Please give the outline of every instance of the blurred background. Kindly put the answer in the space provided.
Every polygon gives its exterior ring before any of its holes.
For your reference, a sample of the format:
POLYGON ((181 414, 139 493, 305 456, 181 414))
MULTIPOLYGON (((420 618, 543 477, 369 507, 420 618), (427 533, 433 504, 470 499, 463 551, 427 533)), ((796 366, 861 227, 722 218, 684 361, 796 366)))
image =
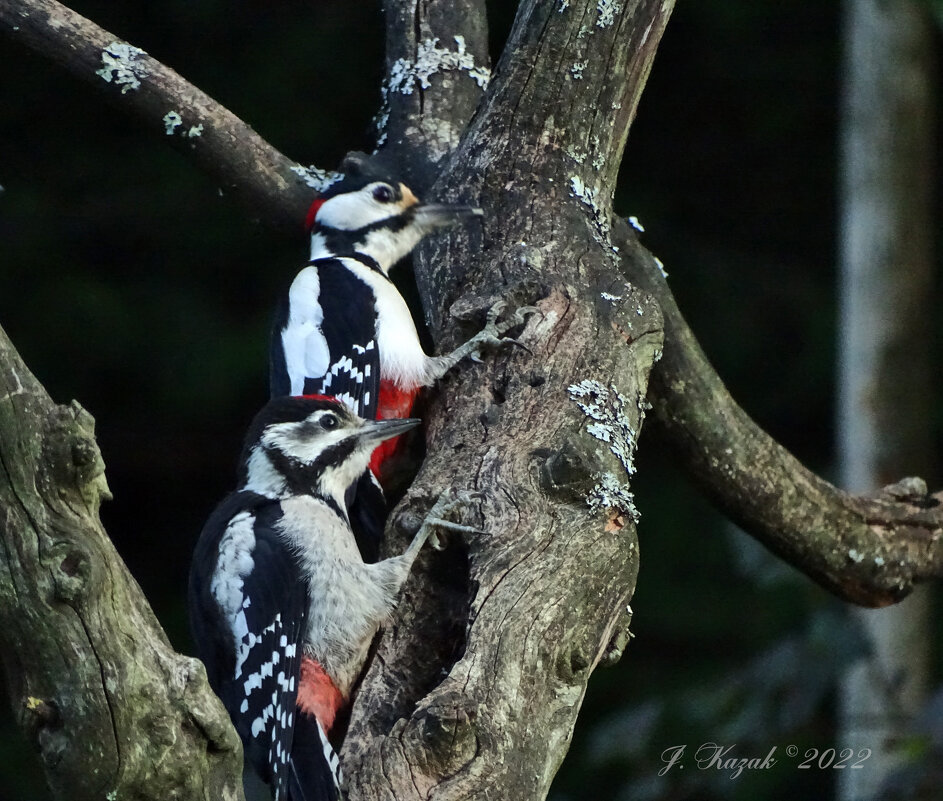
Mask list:
MULTIPOLYGON (((242 431, 267 394, 267 340, 273 300, 305 258, 306 242, 261 226, 156 135, 112 109, 99 93, 7 39, 0 39, 0 322, 55 401, 77 400, 94 415, 114 500, 101 508, 105 526, 178 649, 192 653, 185 622, 185 584, 191 550, 209 510, 231 488, 242 431)), ((706 352, 742 406, 811 469, 835 479, 838 149, 841 4, 779 0, 703 0, 679 4, 670 21, 629 140, 617 197, 618 213, 638 216, 646 230, 641 239, 666 265, 676 297, 706 352)), ((555 782, 552 799, 696 800, 834 798, 835 769, 798 770, 799 758, 731 779, 728 773, 676 769, 658 777, 665 748, 709 742, 736 744, 740 756, 765 756, 772 746, 839 750, 836 685, 843 669, 867 647, 847 609, 731 527, 685 482, 652 430, 642 434, 634 488, 642 518, 639 530, 642 557, 630 644, 620 664, 593 675, 571 751, 555 782)), ((164 2, 81 0, 71 7, 166 63, 236 113, 291 158, 331 168, 350 149, 372 149, 371 119, 379 105, 384 33, 380 3, 343 0, 168 0, 164 2)), ((40 768, 4 705, 0 717, 0 800, 46 799, 40 768)), ((943 703, 930 694, 928 722, 910 742, 909 798, 932 772, 943 703)), ((511 25, 514 3, 491 2, 494 55, 511 25)), ((938 459, 943 451, 943 415, 936 403, 929 447, 938 459)), ((937 367, 943 326, 938 314, 931 327, 937 367)), ((941 685, 940 653, 931 649, 932 686, 941 685)), ((939 622, 926 635, 933 644, 941 635, 939 622)), ((937 177, 933 220, 940 221, 937 177)), ((926 475, 931 488, 940 488, 940 475, 926 475)), ((932 290, 940 307, 940 278, 932 290)))

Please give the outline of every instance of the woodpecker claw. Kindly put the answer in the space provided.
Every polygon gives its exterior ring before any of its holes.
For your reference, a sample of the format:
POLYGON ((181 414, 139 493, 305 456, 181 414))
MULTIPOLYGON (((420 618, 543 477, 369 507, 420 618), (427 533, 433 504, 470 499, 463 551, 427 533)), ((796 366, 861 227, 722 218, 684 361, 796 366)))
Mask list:
POLYGON ((447 355, 435 357, 436 368, 433 374, 434 378, 440 378, 461 360, 467 357, 480 364, 483 349, 487 347, 498 347, 507 343, 518 345, 531 352, 517 340, 502 336, 509 330, 524 323, 528 315, 539 311, 534 307, 521 307, 508 319, 499 323, 498 319, 507 307, 506 301, 500 299, 488 310, 486 325, 479 333, 447 355))
POLYGON ((459 491, 452 489, 442 492, 424 520, 419 533, 425 533, 428 538, 428 544, 436 550, 443 550, 445 546, 437 535, 431 530, 436 528, 464 534, 476 534, 481 535, 489 533, 481 529, 447 520, 445 517, 453 512, 467 507, 471 502, 484 499, 482 493, 471 491, 459 491))

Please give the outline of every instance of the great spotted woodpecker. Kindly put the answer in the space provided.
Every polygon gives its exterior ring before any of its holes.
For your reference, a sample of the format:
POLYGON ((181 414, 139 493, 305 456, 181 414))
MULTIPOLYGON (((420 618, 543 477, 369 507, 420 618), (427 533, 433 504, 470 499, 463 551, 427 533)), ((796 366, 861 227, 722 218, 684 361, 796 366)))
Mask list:
MULTIPOLYGON (((496 322, 504 304, 494 306, 484 330, 448 355, 430 356, 424 352, 407 304, 390 279, 390 270, 429 233, 481 215, 480 209, 464 205, 425 205, 376 158, 352 153, 342 164, 342 179, 325 190, 310 208, 307 221, 311 234, 310 261, 296 276, 278 310, 271 343, 270 382, 272 396, 313 394, 336 396, 363 418, 407 418, 421 388, 430 386, 467 355, 504 341, 500 338, 511 326, 522 322, 527 309, 519 310, 508 322, 496 322)), ((382 477, 382 464, 396 446, 392 440, 377 449, 350 502, 355 532, 365 560, 377 558, 386 504, 375 477, 382 477)))
POLYGON ((390 613, 414 561, 432 529, 424 524, 404 554, 366 565, 356 547, 346 511, 346 494, 365 469, 376 445, 419 424, 415 419, 364 421, 335 399, 284 397, 271 400, 255 418, 247 434, 241 461, 238 489, 216 508, 203 530, 195 550, 189 582, 189 608, 192 631, 211 684, 224 703, 243 742, 246 762, 271 788, 276 801, 326 801, 339 798, 340 766, 328 739, 338 709, 349 702, 351 690, 364 665, 372 638, 390 613))

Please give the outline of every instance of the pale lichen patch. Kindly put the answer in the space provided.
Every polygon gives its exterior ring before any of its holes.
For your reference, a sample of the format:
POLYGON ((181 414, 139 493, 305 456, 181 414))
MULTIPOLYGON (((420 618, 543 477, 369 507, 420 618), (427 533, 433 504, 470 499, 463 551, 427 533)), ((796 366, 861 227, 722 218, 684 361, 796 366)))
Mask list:
POLYGON ((636 216, 632 215, 627 218, 628 223, 637 231, 644 234, 645 229, 644 227, 636 216))
POLYGON ((591 421, 587 426, 587 433, 606 444, 611 452, 619 459, 627 473, 631 476, 635 472, 634 455, 637 433, 630 423, 626 412, 628 405, 626 398, 612 385, 607 387, 600 382, 592 379, 585 379, 581 382, 569 386, 568 391, 571 398, 591 421))
POLYGON ((598 243, 607 249, 611 248, 610 234, 611 228, 607 217, 604 213, 597 199, 597 193, 595 189, 586 185, 579 176, 570 176, 570 182, 571 194, 578 199, 592 211, 595 225, 594 237, 598 243))
POLYGON ((186 136, 188 138, 194 138, 199 137, 203 134, 204 126, 201 124, 197 124, 199 125, 193 126, 187 131, 186 136))
POLYGON ((668 274, 662 261, 657 257, 653 257, 656 265, 661 273, 662 276, 666 279, 668 278, 668 274))
POLYGON ((634 523, 638 523, 640 519, 640 514, 634 503, 634 495, 629 489, 628 485, 620 480, 612 473, 606 473, 596 476, 596 483, 587 495, 587 504, 593 512, 615 509, 620 510, 631 517, 634 523))
POLYGON ((621 11, 621 4, 612 0, 598 0, 597 5, 598 16, 596 22, 596 27, 603 29, 610 27, 615 23, 615 15, 621 11))
POLYGON ((570 68, 570 72, 574 80, 581 80, 583 77, 583 73, 589 63, 588 61, 575 62, 570 68))
POLYGON ((387 84, 387 91, 398 92, 408 95, 413 93, 416 80, 423 89, 431 88, 431 75, 446 71, 466 71, 481 89, 485 88, 490 80, 490 68, 475 65, 474 56, 468 52, 465 40, 462 35, 454 35, 457 51, 440 48, 438 37, 424 40, 418 44, 415 60, 400 58, 393 63, 387 84))
POLYGON ((125 43, 113 42, 104 48, 101 55, 103 67, 95 72, 105 81, 121 87, 122 95, 132 90, 137 90, 141 85, 140 79, 149 74, 145 66, 136 60, 141 56, 146 55, 145 51, 125 43))
POLYGON ((165 132, 168 136, 173 135, 176 128, 183 124, 182 116, 177 111, 171 110, 162 118, 165 128, 165 132))
POLYGON ((297 175, 302 178, 307 186, 316 191, 322 192, 342 178, 342 174, 330 171, 322 170, 312 165, 305 167, 298 165, 294 165, 289 169, 297 175))

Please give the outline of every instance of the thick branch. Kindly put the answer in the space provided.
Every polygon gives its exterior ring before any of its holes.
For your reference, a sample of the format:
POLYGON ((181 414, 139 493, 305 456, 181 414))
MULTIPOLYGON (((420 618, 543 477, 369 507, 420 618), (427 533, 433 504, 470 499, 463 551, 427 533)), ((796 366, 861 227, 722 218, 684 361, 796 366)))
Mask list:
POLYGON ((872 497, 848 495, 807 470, 785 449, 760 429, 732 399, 689 330, 654 259, 639 245, 632 229, 624 221, 616 221, 613 229, 628 279, 657 298, 665 319, 665 353, 653 372, 649 396, 659 423, 691 477, 728 516, 781 557, 839 597, 865 606, 882 606, 896 602, 909 593, 915 582, 943 575, 943 494, 928 498, 920 483, 909 483, 872 497))
MULTIPOLYGON (((471 241, 471 250, 498 247, 506 232, 494 230, 503 218, 487 205, 491 196, 503 202, 511 198, 533 218, 540 212, 541 202, 573 204, 594 230, 594 239, 608 249, 608 212, 627 134, 674 3, 660 0, 644 0, 610 5, 582 0, 562 4, 557 0, 525 0, 519 9, 513 29, 483 103, 440 180, 438 196, 443 194, 482 204, 485 210, 485 241, 471 241)), ((437 323, 447 320, 446 310, 468 283, 494 287, 496 282, 491 257, 479 260, 460 259, 460 247, 446 253, 440 247, 434 257, 422 260, 428 269, 417 271, 417 280, 434 332, 442 332, 437 323), (485 269, 474 278, 467 274, 478 263, 485 269)), ((534 236, 527 218, 512 245, 500 258, 522 258, 524 248, 540 250, 545 244, 534 236)), ((534 283, 540 282, 538 261, 530 260, 535 268, 519 271, 534 283)))
POLYGON ((91 416, 74 402, 69 406, 56 406, 23 363, 0 328, 0 644, 12 705, 24 730, 40 752, 54 797, 74 801, 108 798, 165 799, 241 799, 241 746, 223 707, 210 690, 201 663, 174 652, 135 581, 131 578, 99 523, 99 499, 109 497, 91 416))
POLYGON ((104 91, 117 106, 139 117, 147 128, 163 138, 194 161, 218 182, 223 191, 234 193, 254 213, 269 222, 297 227, 318 185, 316 173, 305 170, 276 150, 240 119, 177 74, 141 50, 135 48, 54 0, 0 0, 0 31, 67 68, 73 74, 104 91))

